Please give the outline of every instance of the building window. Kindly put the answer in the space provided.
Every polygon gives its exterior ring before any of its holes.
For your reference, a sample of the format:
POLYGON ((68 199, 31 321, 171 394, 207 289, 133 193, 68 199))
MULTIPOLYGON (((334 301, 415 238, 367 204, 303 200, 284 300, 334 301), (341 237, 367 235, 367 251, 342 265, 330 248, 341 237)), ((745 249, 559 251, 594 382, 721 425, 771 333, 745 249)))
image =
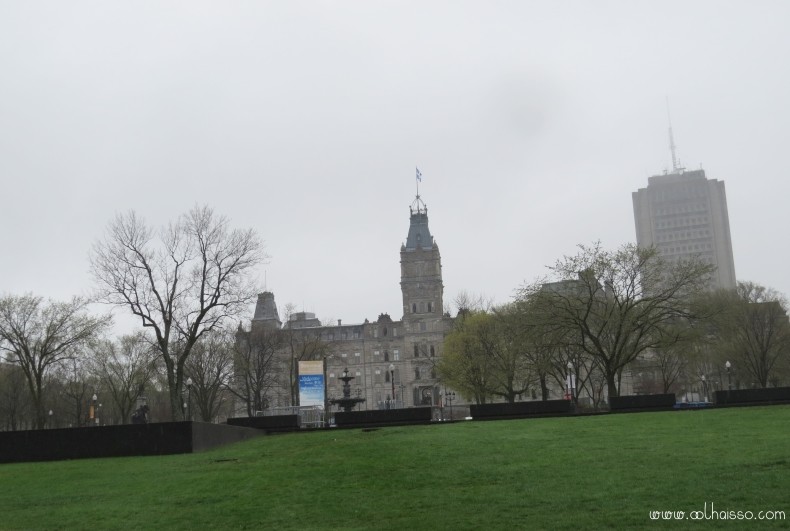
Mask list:
POLYGON ((435 350, 433 345, 430 345, 430 356, 433 357, 435 356, 435 350))
POLYGON ((385 350, 384 353, 384 361, 389 361, 389 354, 387 350, 385 350))
POLYGON ((416 303, 413 303, 412 306, 412 313, 415 314, 417 313, 417 308, 416 303))
POLYGON ((432 313, 432 302, 428 302, 427 305, 427 309, 428 313, 432 313))
POLYGON ((385 371, 385 383, 390 383, 391 379, 390 377, 390 373, 389 371, 385 371))
POLYGON ((383 330, 383 335, 385 338, 388 334, 388 330, 387 327, 384 327, 383 330))
POLYGON ((374 328, 373 331, 373 337, 376 338, 378 337, 378 328, 374 328))
POLYGON ((398 361, 399 359, 399 350, 397 349, 396 348, 393 352, 393 359, 394 361, 398 361))
POLYGON ((416 381, 420 379, 420 367, 415 367, 414 372, 416 381))
POLYGON ((436 370, 437 369, 433 368, 431 370, 431 377, 432 379, 436 379, 436 370))
POLYGON ((425 322, 421 322, 420 325, 420 331, 426 331, 426 324, 425 322))
POLYGON ((393 330, 393 336, 397 337, 398 333, 397 335, 397 327, 394 327, 393 330))
POLYGON ((341 357, 343 358, 347 358, 347 353, 341 353, 341 357))
POLYGON ((419 357, 419 350, 418 345, 415 344, 414 347, 414 356, 415 358, 419 357))

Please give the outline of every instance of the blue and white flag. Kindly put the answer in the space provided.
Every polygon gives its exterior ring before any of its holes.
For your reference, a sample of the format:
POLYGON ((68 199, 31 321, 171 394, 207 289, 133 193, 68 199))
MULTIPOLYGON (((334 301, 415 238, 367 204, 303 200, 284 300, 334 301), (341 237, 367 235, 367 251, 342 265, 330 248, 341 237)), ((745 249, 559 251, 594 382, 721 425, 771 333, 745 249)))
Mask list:
POLYGON ((416 169, 416 178, 417 182, 421 182, 422 180, 422 175, 419 169, 417 167, 416 169))

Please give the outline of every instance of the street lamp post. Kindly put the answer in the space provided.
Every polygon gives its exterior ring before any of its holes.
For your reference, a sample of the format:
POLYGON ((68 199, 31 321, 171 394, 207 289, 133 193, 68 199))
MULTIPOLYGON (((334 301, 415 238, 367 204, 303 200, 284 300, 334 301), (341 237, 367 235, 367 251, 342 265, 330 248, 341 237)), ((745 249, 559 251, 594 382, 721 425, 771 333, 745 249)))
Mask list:
POLYGON ((49 418, 49 426, 51 430, 53 428, 52 421, 53 415, 53 411, 51 408, 48 412, 49 418))
POLYGON ((450 414, 450 419, 452 422, 453 418, 453 414, 452 403, 455 399, 456 398, 456 394, 453 390, 445 394, 447 400, 449 404, 450 414))
POLYGON ((732 388, 731 379, 731 374, 730 370, 731 368, 731 364, 729 360, 725 362, 725 368, 727 372, 728 380, 728 390, 729 392, 732 388))
POLYGON ((328 359, 330 358, 334 359, 334 354, 328 354, 323 356, 323 375, 324 397, 324 426, 329 428, 331 421, 331 401, 332 397, 329 396, 328 383, 328 359))
POLYGON ((188 394, 187 405, 186 409, 187 411, 187 420, 192 420, 191 413, 191 388, 193 384, 193 380, 189 377, 186 382, 188 394))
POLYGON ((95 413, 96 413, 96 403, 98 398, 95 392, 92 396, 92 402, 89 409, 89 424, 95 425, 97 421, 95 413))
POLYGON ((394 372, 395 368, 394 364, 391 363, 388 368, 390 373, 391 386, 392 394, 392 402, 394 402, 396 397, 395 396, 395 389, 394 372))

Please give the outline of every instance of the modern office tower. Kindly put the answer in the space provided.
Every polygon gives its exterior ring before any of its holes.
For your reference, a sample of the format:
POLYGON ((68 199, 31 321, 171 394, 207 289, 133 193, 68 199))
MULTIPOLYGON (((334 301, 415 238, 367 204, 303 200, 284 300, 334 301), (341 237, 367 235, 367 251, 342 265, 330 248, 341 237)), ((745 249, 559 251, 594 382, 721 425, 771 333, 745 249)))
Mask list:
POLYGON ((724 182, 713 179, 707 179, 704 170, 686 171, 675 162, 673 149, 673 173, 649 177, 647 187, 632 193, 636 229, 637 243, 640 247, 656 246, 664 256, 670 259, 683 259, 696 256, 717 267, 710 284, 712 288, 733 289, 736 284, 733 255, 724 182))

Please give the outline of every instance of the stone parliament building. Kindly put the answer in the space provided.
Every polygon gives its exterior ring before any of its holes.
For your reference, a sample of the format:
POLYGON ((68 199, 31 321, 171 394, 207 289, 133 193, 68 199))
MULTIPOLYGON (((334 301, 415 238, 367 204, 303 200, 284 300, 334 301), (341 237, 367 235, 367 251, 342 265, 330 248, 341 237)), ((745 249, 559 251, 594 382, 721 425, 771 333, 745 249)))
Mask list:
MULTIPOLYGON (((323 326, 313 313, 299 312, 291 315, 286 323, 281 323, 272 292, 266 292, 259 295, 250 329, 288 330, 294 334, 319 340, 323 348, 319 352, 301 359, 326 359, 327 399, 342 397, 342 382, 339 378, 345 369, 355 378, 351 382, 352 396, 364 398, 361 409, 379 409, 422 406, 440 406, 444 390, 436 375, 436 364, 442 353, 444 337, 452 329, 453 319, 443 312, 443 288, 440 251, 429 230, 427 207, 418 194, 410 209, 410 221, 407 239, 400 251, 403 318, 394 321, 388 314, 381 314, 376 321, 357 324, 344 324, 339 321, 335 326, 323 326)), ((281 353, 275 354, 276 379, 266 392, 264 403, 271 408, 295 406, 291 385, 296 361, 286 348, 281 353)))

